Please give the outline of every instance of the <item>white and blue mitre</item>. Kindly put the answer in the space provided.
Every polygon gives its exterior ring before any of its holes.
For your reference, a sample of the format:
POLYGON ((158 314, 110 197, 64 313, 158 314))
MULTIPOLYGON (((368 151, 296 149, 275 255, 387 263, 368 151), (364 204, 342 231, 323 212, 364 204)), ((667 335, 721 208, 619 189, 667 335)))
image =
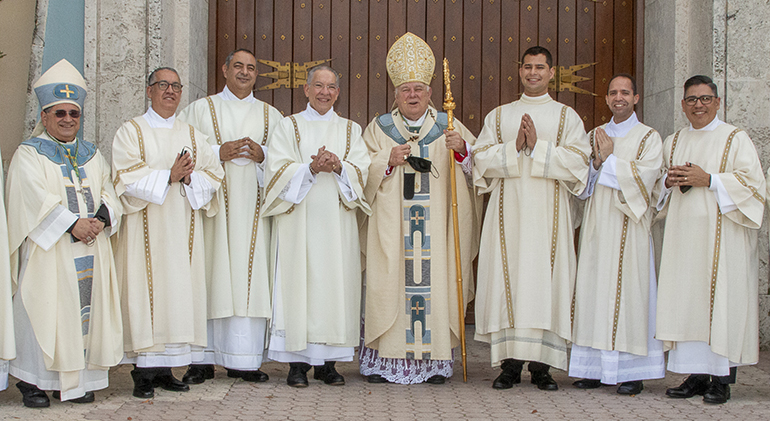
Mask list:
MULTIPOLYGON (((76 105, 82 112, 86 96, 86 81, 78 70, 70 63, 66 59, 62 59, 46 71, 37 81, 33 86, 36 95, 42 111, 57 104, 68 103, 76 105)), ((42 125, 39 121, 32 134, 33 137, 38 135, 44 131, 42 125)))

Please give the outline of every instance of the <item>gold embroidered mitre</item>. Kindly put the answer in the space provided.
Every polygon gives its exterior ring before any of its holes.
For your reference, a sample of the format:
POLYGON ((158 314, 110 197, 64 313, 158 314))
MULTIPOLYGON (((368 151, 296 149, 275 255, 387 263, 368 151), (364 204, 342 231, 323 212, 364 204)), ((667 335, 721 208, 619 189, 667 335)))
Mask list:
POLYGON ((428 44, 421 38, 409 32, 402 36, 393 44, 388 53, 386 63, 387 70, 393 84, 396 87, 408 82, 422 82, 429 86, 432 80, 435 63, 435 59, 432 51, 428 44))

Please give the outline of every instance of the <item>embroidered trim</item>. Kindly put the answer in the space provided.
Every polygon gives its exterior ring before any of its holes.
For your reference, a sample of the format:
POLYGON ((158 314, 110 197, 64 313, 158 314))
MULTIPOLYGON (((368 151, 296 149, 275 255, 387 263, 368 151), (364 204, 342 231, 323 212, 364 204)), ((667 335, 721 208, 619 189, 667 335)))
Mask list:
POLYGON ((740 174, 734 173, 733 174, 740 183, 745 187, 749 189, 752 193, 752 197, 753 197, 759 201, 764 205, 765 201, 759 193, 753 186, 749 186, 745 180, 740 174))
POLYGON ((573 152, 581 156, 585 165, 589 165, 589 159, 585 154, 584 152, 573 146, 565 146, 564 148, 573 152))
POLYGON ((126 169, 120 170, 117 171, 115 177, 113 181, 113 185, 114 187, 118 184, 120 176, 123 174, 137 170, 146 166, 148 165, 144 162, 140 162, 140 163, 134 165, 126 169))
POLYGON ((358 180, 360 185, 363 190, 364 186, 364 185, 362 173, 360 169, 355 165, 349 161, 345 160, 344 162, 346 162, 352 166, 355 169, 358 176, 358 180))
POLYGON ((247 313, 250 303, 250 295, 252 276, 253 263, 255 250, 255 244, 258 231, 259 216, 260 214, 262 198, 260 189, 257 187, 257 201, 253 220, 251 237, 248 268, 247 289, 247 313))
POLYGON ((675 150, 678 141, 679 135, 686 129, 682 129, 675 134, 674 137, 672 141, 671 150, 669 158, 669 167, 673 167, 673 158, 675 150))
POLYGON ((503 107, 498 107, 496 110, 496 126, 497 140, 499 144, 503 143, 501 131, 501 108, 503 107))
POLYGON ((277 181, 281 176, 286 169, 293 161, 292 161, 285 163, 276 173, 271 179, 265 191, 265 195, 267 196, 277 182, 277 181))
POLYGON ((640 143, 636 156, 636 160, 631 162, 630 164, 634 179, 644 199, 648 208, 650 205, 650 196, 646 187, 638 171, 637 165, 635 161, 641 159, 642 154, 647 140, 654 132, 652 128, 643 138, 640 143))
MULTIPOLYGON (((205 97, 208 103, 213 125, 215 137, 218 145, 222 146, 222 141, 215 109, 213 101, 210 97, 205 97)), ((220 180, 214 176, 214 178, 221 182, 223 193, 224 200, 225 204, 225 209, 226 221, 229 221, 229 201, 227 185, 226 178, 226 169, 223 164, 223 170, 225 170, 225 176, 220 180)))
POLYGON ((196 210, 191 210, 190 227, 189 231, 188 248, 190 264, 192 261, 193 247, 194 243, 195 221, 195 216, 196 210))
POLYGON ((485 145, 483 146, 472 150, 471 153, 472 157, 475 157, 475 154, 481 152, 482 152, 494 146, 496 146, 491 144, 489 145, 485 145))
POLYGON ((289 117, 293 124, 295 132, 295 138, 298 145, 300 142, 300 134, 299 132, 297 123, 295 118, 294 115, 289 116, 289 117))
MULTIPOLYGON (((711 328, 713 325, 713 313, 716 285, 720 255, 721 239, 722 215, 721 209, 717 206, 715 242, 714 243, 714 249, 712 261, 712 269, 710 287, 710 318, 709 322, 710 326, 709 339, 709 343, 711 343, 711 328)), ((725 172, 727 164, 727 160, 731 147, 734 136, 741 130, 737 128, 731 132, 726 142, 722 157, 719 173, 725 172)))
POLYGON ((269 107, 267 103, 264 103, 264 108, 263 106, 264 112, 263 111, 264 117, 264 121, 263 123, 264 127, 262 145, 265 146, 268 138, 269 130, 269 107))
POLYGON ((514 327, 513 309, 511 295, 510 278, 508 268, 506 238, 504 226, 504 184, 505 180, 501 180, 500 186, 499 211, 498 215, 500 236, 503 272, 505 284, 505 288, 509 326, 514 327))
MULTIPOLYGON (((560 195, 560 185, 558 180, 554 180, 554 208, 552 226, 552 236, 550 260, 551 270, 551 278, 553 275, 555 261, 556 247, 558 236, 560 195)), ((557 148, 561 141, 565 125, 567 106, 563 106, 561 112, 560 120, 556 144, 557 148)), ((580 153, 585 157, 585 154, 580 153)))
POLYGON ((224 182, 224 179, 221 179, 212 173, 208 170, 203 170, 203 172, 216 181, 222 183, 224 182))
POLYGON ((352 121, 348 120, 347 127, 347 131, 346 148, 345 153, 343 157, 343 161, 346 160, 350 150, 351 142, 351 137, 352 121))

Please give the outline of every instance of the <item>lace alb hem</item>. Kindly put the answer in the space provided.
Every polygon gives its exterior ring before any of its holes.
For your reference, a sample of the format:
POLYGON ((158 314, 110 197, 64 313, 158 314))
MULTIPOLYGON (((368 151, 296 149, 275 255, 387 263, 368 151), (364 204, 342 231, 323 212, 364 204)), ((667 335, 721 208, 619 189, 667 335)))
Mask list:
POLYGON ((403 384, 416 384, 425 382, 431 377, 438 375, 448 378, 452 376, 453 372, 453 360, 418 360, 387 358, 380 358, 377 351, 361 345, 359 359, 360 373, 365 376, 376 374, 380 375, 392 383, 403 384))

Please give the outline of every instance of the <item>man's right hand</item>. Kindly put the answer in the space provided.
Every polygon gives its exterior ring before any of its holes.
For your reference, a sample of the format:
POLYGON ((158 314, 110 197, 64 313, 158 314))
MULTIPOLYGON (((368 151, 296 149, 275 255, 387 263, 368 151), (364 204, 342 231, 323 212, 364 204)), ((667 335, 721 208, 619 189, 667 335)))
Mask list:
POLYGON ((388 163, 389 166, 394 167, 406 164, 406 158, 410 155, 411 151, 411 146, 408 144, 404 144, 396 146, 391 149, 390 157, 388 163))
POLYGON ((88 243, 95 239, 99 233, 103 230, 103 223, 93 218, 82 218, 77 220, 71 232, 71 234, 79 240, 85 243, 88 243))
POLYGON ((522 120, 521 120, 519 129, 517 135, 516 144, 516 148, 519 153, 524 147, 526 142, 526 136, 524 130, 524 118, 522 115, 522 120))
POLYGON ((242 148, 249 145, 251 139, 247 137, 233 141, 229 141, 222 144, 219 150, 219 157, 220 161, 224 162, 229 161, 236 158, 243 157, 248 157, 248 152, 241 149, 242 148))
POLYGON ((193 171, 193 165, 192 160, 189 153, 182 155, 178 155, 170 171, 169 184, 185 179, 185 184, 189 184, 189 176, 193 171))

